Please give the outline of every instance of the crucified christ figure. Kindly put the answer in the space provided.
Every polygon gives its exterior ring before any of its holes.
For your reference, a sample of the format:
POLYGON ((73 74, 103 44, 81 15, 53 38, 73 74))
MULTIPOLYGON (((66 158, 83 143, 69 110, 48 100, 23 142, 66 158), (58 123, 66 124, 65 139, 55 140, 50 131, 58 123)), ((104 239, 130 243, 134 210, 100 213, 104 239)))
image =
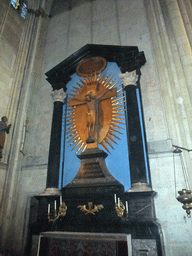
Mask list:
POLYGON ((106 89, 105 87, 105 90, 100 92, 96 92, 95 90, 89 90, 86 94, 77 96, 75 96, 71 99, 69 101, 69 106, 77 106, 82 104, 86 104, 87 106, 87 122, 88 132, 88 136, 86 140, 86 143, 95 143, 96 141, 97 126, 98 108, 98 102, 102 100, 110 98, 116 96, 116 90, 115 88, 111 89, 106 89))
POLYGON ((97 103, 98 105, 96 93, 94 90, 89 90, 85 96, 85 98, 87 105, 88 110, 87 113, 87 120, 88 134, 88 138, 86 140, 87 143, 93 143, 95 142, 95 138, 94 137, 96 129, 97 111, 97 103))

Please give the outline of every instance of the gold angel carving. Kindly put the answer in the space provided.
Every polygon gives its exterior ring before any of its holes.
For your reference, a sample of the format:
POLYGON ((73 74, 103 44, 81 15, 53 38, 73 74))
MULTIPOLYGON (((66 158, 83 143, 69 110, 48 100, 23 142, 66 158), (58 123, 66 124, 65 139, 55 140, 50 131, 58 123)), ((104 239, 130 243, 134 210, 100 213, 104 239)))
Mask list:
POLYGON ((86 214, 84 215, 91 214, 95 215, 95 212, 99 212, 99 209, 100 211, 103 207, 104 209, 103 205, 94 205, 94 206, 93 208, 93 204, 92 202, 88 202, 88 208, 87 210, 86 205, 80 205, 76 208, 78 208, 83 212, 86 214))

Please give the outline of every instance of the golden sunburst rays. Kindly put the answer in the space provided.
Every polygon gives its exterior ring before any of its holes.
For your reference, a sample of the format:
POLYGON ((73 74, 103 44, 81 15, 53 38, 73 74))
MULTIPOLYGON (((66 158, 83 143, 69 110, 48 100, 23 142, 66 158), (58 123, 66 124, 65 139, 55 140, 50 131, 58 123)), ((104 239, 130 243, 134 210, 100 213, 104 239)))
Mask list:
POLYGON ((79 81, 83 84, 80 86, 82 89, 82 86, 86 86, 87 84, 87 86, 97 84, 99 80, 100 76, 100 73, 96 74, 98 73, 95 73, 88 75, 84 77, 81 77, 84 79, 79 81))
MULTIPOLYGON (((70 92, 69 97, 69 101, 82 97, 86 92, 90 90, 90 85, 99 95, 100 89, 102 92, 115 91, 115 96, 111 97, 111 119, 110 124, 107 129, 106 136, 102 137, 102 141, 99 141, 100 145, 107 151, 110 153, 109 148, 115 149, 112 144, 117 144, 116 140, 121 140, 118 136, 122 134, 119 130, 123 129, 124 122, 125 100, 123 90, 121 85, 117 85, 118 82, 115 81, 112 76, 104 74, 100 78, 100 73, 98 74, 94 73, 83 77, 78 81, 81 81, 74 86, 70 92)), ((68 145, 73 147, 72 150, 76 149, 76 154, 81 151, 82 152, 86 149, 88 145, 85 140, 82 139, 81 134, 79 134, 76 125, 76 118, 75 114, 76 106, 72 106, 72 104, 68 104, 68 108, 66 118, 66 123, 67 127, 66 132, 68 145)), ((106 96, 105 99, 99 99, 101 100, 105 100, 106 96)), ((105 109, 102 110, 105 111, 105 109)))
POLYGON ((110 85, 105 86, 109 89, 116 88, 117 96, 112 98, 111 100, 112 108, 112 115, 111 124, 110 126, 107 134, 103 141, 100 143, 102 147, 110 153, 108 147, 114 149, 111 143, 113 143, 117 144, 116 140, 120 140, 120 138, 115 134, 122 134, 119 130, 125 129, 121 126, 124 126, 125 116, 124 111, 125 113, 125 99, 123 91, 121 85, 116 86, 117 82, 114 83, 114 78, 110 83, 110 85), (121 87, 120 89, 118 88, 121 87))
MULTIPOLYGON (((76 148, 77 148, 76 154, 77 153, 78 153, 80 149, 84 146, 84 144, 81 139, 77 131, 75 121, 75 107, 71 107, 73 108, 68 108, 66 118, 66 124, 67 128, 66 131, 66 138, 68 141, 66 142, 70 143, 69 146, 73 146, 72 150, 76 148)), ((73 89, 73 93, 74 91, 76 96, 77 95, 79 94, 79 89, 75 91, 73 89)))

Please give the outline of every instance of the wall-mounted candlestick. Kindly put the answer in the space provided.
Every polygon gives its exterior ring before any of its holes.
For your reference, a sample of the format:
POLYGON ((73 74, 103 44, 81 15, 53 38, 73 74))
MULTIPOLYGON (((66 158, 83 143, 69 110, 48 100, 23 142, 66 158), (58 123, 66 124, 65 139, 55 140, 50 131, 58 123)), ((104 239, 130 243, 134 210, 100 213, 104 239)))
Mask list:
POLYGON ((118 217, 122 218, 124 213, 125 207, 121 200, 120 199, 119 197, 118 199, 118 203, 115 204, 115 209, 117 213, 118 217))
MULTIPOLYGON (((50 212, 51 208, 49 203, 48 206, 48 221, 50 222, 55 221, 60 217, 64 217, 66 215, 67 209, 67 204, 66 206, 65 202, 60 201, 61 205, 59 206, 58 213, 57 212, 57 202, 55 199, 54 204, 54 212, 55 216, 52 220, 50 217, 50 212)), ((62 200, 62 198, 59 199, 62 200)))
POLYGON ((118 196, 118 198, 117 199, 115 194, 114 193, 115 203, 115 209, 117 213, 118 217, 122 218, 122 220, 127 221, 128 221, 128 201, 125 201, 125 206, 123 203, 118 196))

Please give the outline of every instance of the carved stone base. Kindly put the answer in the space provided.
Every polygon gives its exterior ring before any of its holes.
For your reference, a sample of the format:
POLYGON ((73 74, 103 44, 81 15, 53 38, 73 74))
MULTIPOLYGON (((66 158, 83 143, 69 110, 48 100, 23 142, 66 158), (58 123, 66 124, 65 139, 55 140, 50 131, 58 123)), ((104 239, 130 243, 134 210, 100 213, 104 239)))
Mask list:
POLYGON ((132 184, 131 190, 130 188, 128 191, 129 192, 145 192, 152 191, 152 190, 149 184, 147 183, 136 183, 132 184))
POLYGON ((57 196, 61 195, 61 191, 57 188, 46 188, 43 193, 40 194, 40 196, 50 196, 57 195, 55 196, 59 195, 57 196))
POLYGON ((71 182, 66 186, 64 188, 65 193, 70 194, 74 192, 79 194, 92 193, 114 192, 115 193, 124 191, 124 189, 123 185, 112 176, 108 170, 105 163, 105 158, 107 157, 107 153, 106 153, 98 148, 93 148, 95 149, 86 149, 82 154, 78 156, 81 160, 81 164, 78 172, 72 182, 71 182))

